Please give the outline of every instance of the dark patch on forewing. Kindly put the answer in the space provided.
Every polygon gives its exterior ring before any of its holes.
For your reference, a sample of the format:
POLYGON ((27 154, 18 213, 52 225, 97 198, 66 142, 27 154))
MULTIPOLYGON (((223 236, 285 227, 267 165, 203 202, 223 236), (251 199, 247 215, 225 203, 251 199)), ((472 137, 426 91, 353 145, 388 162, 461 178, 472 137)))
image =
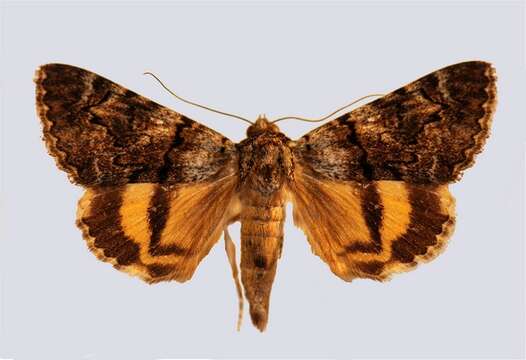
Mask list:
POLYGON ((171 255, 174 254, 178 255, 185 254, 185 250, 173 244, 168 246, 164 246, 160 245, 161 236, 166 225, 166 223, 170 209, 170 193, 169 188, 161 185, 157 185, 155 191, 155 192, 151 199, 150 206, 148 212, 148 222, 150 227, 151 235, 149 247, 149 253, 153 256, 171 255))
POLYGON ((95 247, 103 250, 105 256, 111 258, 116 258, 118 265, 129 265, 137 261, 139 257, 139 245, 126 235, 121 226, 121 219, 119 211, 122 205, 122 201, 123 189, 113 189, 105 192, 101 188, 100 193, 92 202, 89 211, 90 215, 83 218, 82 220, 88 227, 89 235, 95 239, 94 244, 95 247))
POLYGON ((350 132, 347 136, 348 143, 354 147, 356 147, 360 150, 359 155, 356 160, 360 166, 360 170, 352 168, 350 172, 349 176, 354 177, 358 177, 362 181, 371 181, 374 177, 374 168, 368 161, 368 154, 363 147, 360 140, 358 136, 356 124, 354 121, 350 120, 348 115, 344 115, 339 119, 346 120, 341 122, 349 128, 350 132))
POLYGON ((177 165, 173 158, 173 152, 179 147, 183 144, 184 140, 183 131, 187 128, 192 126, 192 121, 184 116, 180 116, 183 123, 177 126, 175 135, 171 144, 169 148, 165 153, 163 158, 164 164, 159 168, 158 173, 158 181, 162 183, 168 180, 172 180, 176 179, 181 175, 176 172, 177 165))
POLYGON ((441 213, 440 202, 440 198, 433 191, 433 187, 408 187, 409 199, 411 205, 410 222, 409 227, 403 235, 392 243, 392 252, 390 262, 412 263, 416 256, 427 254, 429 247, 437 245, 437 236, 443 232, 443 225, 449 220, 449 216, 441 213))

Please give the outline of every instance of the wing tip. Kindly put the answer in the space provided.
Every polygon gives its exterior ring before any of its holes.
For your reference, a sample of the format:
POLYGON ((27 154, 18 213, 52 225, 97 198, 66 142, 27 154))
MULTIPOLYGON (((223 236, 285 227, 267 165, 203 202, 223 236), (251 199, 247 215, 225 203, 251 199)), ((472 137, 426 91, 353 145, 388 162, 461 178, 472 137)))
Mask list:
POLYGON ((33 79, 35 86, 36 111, 41 123, 43 134, 42 141, 43 139, 47 151, 49 154, 55 161, 56 166, 67 174, 69 180, 74 184, 83 185, 78 181, 79 179, 78 172, 74 167, 68 166, 66 160, 67 154, 59 149, 57 146, 58 139, 50 132, 53 126, 53 122, 48 118, 49 106, 45 103, 44 98, 47 92, 44 85, 44 82, 47 77, 47 68, 51 65, 57 65, 55 64, 46 64, 38 67, 35 71, 33 79))
POLYGON ((465 161, 456 165, 454 171, 457 175, 454 181, 460 180, 463 174, 463 171, 471 167, 475 162, 477 155, 482 152, 484 146, 491 133, 491 128, 498 101, 497 90, 497 80, 498 80, 495 67, 491 63, 482 61, 474 61, 471 63, 484 64, 484 79, 487 79, 488 83, 484 89, 487 97, 486 101, 482 104, 483 114, 478 120, 480 131, 473 136, 474 145, 464 151, 465 161))

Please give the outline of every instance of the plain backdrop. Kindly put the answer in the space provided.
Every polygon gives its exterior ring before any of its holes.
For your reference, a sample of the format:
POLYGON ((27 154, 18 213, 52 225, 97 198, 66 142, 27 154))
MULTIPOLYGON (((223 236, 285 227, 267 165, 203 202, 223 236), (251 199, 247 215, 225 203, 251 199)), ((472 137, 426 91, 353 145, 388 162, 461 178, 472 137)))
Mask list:
MULTIPOLYGON (((19 359, 148 359, 186 357, 231 358, 524 358, 524 170, 525 138, 524 5, 520 2, 392 2, 90 2, 2 2, 1 84, 2 178, 0 357, 19 359), (362 280, 347 284, 332 274, 320 259, 312 254, 304 235, 293 226, 289 207, 285 231, 285 243, 272 294, 269 328, 262 334, 250 325, 248 315, 240 333, 236 332, 237 299, 222 241, 206 257, 190 282, 148 285, 97 260, 87 249, 75 224, 76 203, 84 190, 69 183, 65 174, 57 169, 41 140, 41 127, 35 112, 33 74, 38 65, 56 61, 87 68, 176 110, 240 142, 247 124, 178 102, 143 72, 153 71, 176 92, 191 99, 254 119, 262 112, 270 118, 287 115, 320 116, 366 94, 388 92, 443 66, 475 58, 492 62, 497 69, 499 102, 491 136, 473 168, 451 190, 457 200, 457 226, 448 248, 438 259, 384 283, 362 280)), ((286 120, 280 124, 282 131, 294 139, 319 125, 286 120)), ((233 226, 232 233, 238 242, 239 226, 233 226)))

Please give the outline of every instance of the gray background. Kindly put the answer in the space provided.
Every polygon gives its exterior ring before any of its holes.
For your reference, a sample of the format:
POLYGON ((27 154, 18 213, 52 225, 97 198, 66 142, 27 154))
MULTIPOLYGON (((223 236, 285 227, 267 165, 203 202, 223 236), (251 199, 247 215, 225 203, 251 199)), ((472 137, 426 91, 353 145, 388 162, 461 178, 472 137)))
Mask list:
MULTIPOLYGON (((518 358, 524 356, 524 250, 522 224, 524 220, 524 80, 523 7, 520 2, 418 3, 409 2, 213 3, 3 3, 2 8, 2 174, 1 321, 0 356, 21 359, 146 359, 176 357, 321 357, 325 358, 454 357, 485 357, 518 358), (268 332, 260 334, 246 320, 240 334, 235 331, 237 300, 222 241, 202 263, 191 282, 148 285, 96 260, 86 247, 74 223, 76 204, 83 190, 70 184, 45 151, 34 104, 33 72, 40 63, 61 62, 88 68, 220 131, 235 142, 243 138, 247 124, 193 108, 174 99, 151 79, 141 75, 144 70, 153 71, 178 93, 194 100, 252 118, 263 112, 270 118, 287 115, 321 116, 362 95, 389 91, 441 67, 471 58, 491 61, 497 67, 499 102, 491 137, 477 162, 451 190, 457 199, 458 226, 446 252, 434 261, 384 284, 361 279, 349 284, 337 279, 310 250, 303 234, 292 225, 289 207, 284 249, 272 295, 268 332)), ((283 131, 295 139, 317 125, 289 121, 280 124, 283 131)), ((238 225, 231 230, 237 240, 238 225)))

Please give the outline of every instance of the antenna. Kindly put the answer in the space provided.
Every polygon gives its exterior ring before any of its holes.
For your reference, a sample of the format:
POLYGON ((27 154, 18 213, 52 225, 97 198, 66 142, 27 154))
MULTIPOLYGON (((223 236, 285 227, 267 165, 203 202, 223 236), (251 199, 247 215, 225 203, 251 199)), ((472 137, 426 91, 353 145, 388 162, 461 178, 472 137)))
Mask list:
MULTIPOLYGON (((223 115, 232 117, 246 122, 252 125, 255 123, 248 119, 238 115, 226 112, 203 105, 186 99, 178 95, 167 87, 156 75, 150 72, 145 72, 142 74, 152 76, 163 88, 176 98, 181 101, 194 106, 210 111, 223 115)), ((282 117, 272 121, 271 123, 275 123, 282 120, 291 119, 303 121, 308 122, 320 122, 328 119, 345 109, 361 101, 370 97, 380 97, 386 94, 370 94, 353 101, 346 105, 341 107, 327 115, 317 119, 307 118, 295 116, 290 116, 282 117)))
POLYGON ((142 74, 145 75, 149 75, 153 77, 162 87, 172 95, 179 100, 194 106, 214 112, 220 114, 236 118, 243 121, 247 122, 252 125, 255 124, 251 121, 241 116, 229 113, 219 110, 206 106, 197 103, 183 98, 178 95, 168 88, 157 76, 150 72, 146 72, 142 74))
POLYGON ((276 123, 276 122, 288 119, 292 119, 309 122, 320 122, 330 118, 334 115, 358 102, 370 97, 380 97, 386 95, 384 94, 371 94, 362 97, 346 105, 341 107, 329 114, 323 117, 316 119, 312 119, 294 116, 288 116, 279 118, 271 122, 272 123, 276 123))

